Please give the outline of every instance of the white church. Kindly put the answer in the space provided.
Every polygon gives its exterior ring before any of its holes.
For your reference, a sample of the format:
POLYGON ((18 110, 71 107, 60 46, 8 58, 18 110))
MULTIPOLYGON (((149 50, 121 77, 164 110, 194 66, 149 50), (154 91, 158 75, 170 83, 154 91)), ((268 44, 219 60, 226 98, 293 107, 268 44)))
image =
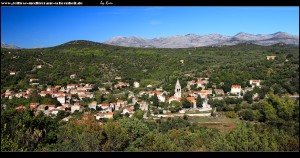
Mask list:
MULTIPOLYGON (((181 86, 178 79, 177 80, 175 87, 175 92, 174 96, 171 96, 168 101, 169 105, 172 101, 176 101, 180 102, 182 98, 181 86)), ((199 111, 205 111, 210 110, 212 109, 210 105, 208 104, 208 100, 206 97, 204 101, 203 100, 202 108, 200 108, 199 111)), ((193 107, 195 109, 199 109, 197 108, 195 106, 195 104, 193 107)))
POLYGON ((172 101, 176 101, 180 102, 181 100, 181 88, 178 78, 175 86, 175 92, 174 96, 171 96, 168 101, 169 103, 169 105, 172 101))

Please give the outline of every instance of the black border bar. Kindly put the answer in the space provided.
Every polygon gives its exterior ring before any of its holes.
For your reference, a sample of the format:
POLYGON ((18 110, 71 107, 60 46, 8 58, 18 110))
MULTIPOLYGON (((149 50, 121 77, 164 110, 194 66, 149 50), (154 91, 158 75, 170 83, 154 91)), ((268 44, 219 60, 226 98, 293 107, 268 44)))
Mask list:
POLYGON ((160 6, 299 6, 300 2, 297 0, 286 0, 282 1, 268 0, 247 0, 249 1, 241 0, 3 0, 1 2, 1 6, 104 6, 160 6))

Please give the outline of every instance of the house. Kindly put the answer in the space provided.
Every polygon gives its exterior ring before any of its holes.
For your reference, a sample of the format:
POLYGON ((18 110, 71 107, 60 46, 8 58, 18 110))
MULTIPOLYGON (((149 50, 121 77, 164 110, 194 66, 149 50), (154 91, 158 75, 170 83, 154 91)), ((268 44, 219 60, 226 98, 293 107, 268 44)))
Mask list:
POLYGON ((70 77, 70 79, 75 79, 76 78, 76 74, 71 74, 70 77))
POLYGON ((128 113, 129 114, 133 114, 133 108, 124 108, 123 113, 124 114, 128 113))
POLYGON ((256 87, 254 86, 260 87, 260 80, 250 80, 249 82, 251 86, 252 84, 252 88, 256 87))
POLYGON ((116 76, 115 79, 116 80, 121 80, 121 77, 120 76, 116 76))
POLYGON ((240 95, 241 91, 241 86, 239 85, 232 85, 230 93, 233 94, 240 95))
POLYGON ((215 89, 215 94, 218 95, 224 95, 225 94, 223 90, 224 89, 215 89))
POLYGON ((114 88, 117 88, 115 89, 120 88, 124 87, 129 86, 129 84, 125 82, 118 82, 115 86, 114 84, 114 88))
POLYGON ((203 81, 200 79, 198 79, 197 82, 197 88, 202 87, 203 81))
POLYGON ((96 113, 98 114, 94 115, 96 118, 96 120, 101 120, 99 119, 104 118, 104 113, 96 113))
POLYGON ((187 101, 191 102, 193 104, 193 108, 197 108, 196 103, 196 99, 193 97, 187 97, 187 99, 186 97, 187 101))
POLYGON ((152 86, 153 85, 149 84, 148 83, 147 88, 151 88, 152 86))
POLYGON ((38 81, 40 80, 36 78, 32 78, 28 81, 31 82, 38 81))
POLYGON ((7 94, 12 95, 13 93, 13 91, 9 89, 8 88, 5 92, 5 94, 7 94))
POLYGON ((212 95, 212 90, 202 90, 199 92, 207 95, 212 95))
POLYGON ((42 104, 37 107, 37 111, 45 111, 45 109, 47 105, 43 104, 42 104))
POLYGON ((159 102, 165 102, 165 96, 161 95, 156 96, 158 97, 159 102))
POLYGON ((156 91, 163 91, 163 88, 162 87, 158 87, 157 86, 156 91))
POLYGON ((142 91, 139 92, 139 96, 141 96, 145 94, 147 94, 147 92, 146 92, 142 90, 142 91))
POLYGON ((54 88, 54 90, 58 91, 58 90, 62 88, 60 85, 56 85, 54 88))
POLYGON ((33 92, 33 91, 37 89, 32 88, 28 88, 26 91, 27 94, 29 94, 33 92))
POLYGON ((139 102, 140 106, 140 109, 143 111, 148 111, 148 103, 142 100, 142 101, 139 102))
POLYGON ((60 110, 66 111, 65 110, 65 108, 68 106, 59 106, 55 109, 60 110))
POLYGON ((132 103, 133 105, 137 103, 137 98, 133 97, 132 99, 132 103))
POLYGON ((175 96, 171 96, 168 100, 169 104, 173 101, 176 101, 180 102, 181 100, 181 98, 177 98, 176 100, 175 96))
POLYGON ((52 98, 53 97, 65 96, 65 93, 57 92, 53 92, 52 94, 52 98))
POLYGON ((105 91, 107 90, 103 87, 97 88, 101 91, 105 91))
POLYGON ((37 68, 42 68, 42 65, 40 64, 35 67, 37 68))
POLYGON ((71 105, 71 113, 73 113, 77 110, 80 110, 81 107, 79 103, 75 103, 72 107, 71 105))
POLYGON ((104 118, 111 119, 113 118, 113 112, 109 112, 104 114, 104 118))
POLYGON ((120 108, 122 108, 127 105, 127 102, 126 102, 122 100, 117 100, 117 106, 120 108))
POLYGON ((140 83, 135 81, 133 84, 134 86, 134 88, 139 88, 140 84, 140 83))
POLYGON ((160 93, 162 92, 157 91, 153 90, 155 91, 151 91, 149 94, 149 97, 153 97, 156 93, 157 96, 162 94, 160 93))
POLYGON ((202 99, 206 99, 207 98, 207 94, 203 93, 200 93, 199 95, 202 99))
POLYGON ((77 89, 70 89, 69 93, 70 91, 70 94, 77 94, 77 89))
POLYGON ((59 111, 58 109, 52 109, 48 111, 50 112, 49 113, 55 116, 56 116, 59 111))
POLYGON ((267 56, 267 60, 273 60, 278 56, 267 56))
POLYGON ((130 91, 129 90, 128 98, 130 98, 134 97, 134 93, 130 91))
POLYGON ((110 104, 106 103, 102 103, 104 104, 100 104, 100 107, 104 110, 108 110, 110 108, 110 104))
POLYGON ((50 110, 55 109, 55 105, 51 104, 52 105, 47 105, 48 107, 49 112, 50 110))
POLYGON ((88 105, 88 108, 93 109, 95 109, 96 111, 97 101, 94 101, 92 102, 88 105))
POLYGON ((40 103, 33 102, 31 103, 30 104, 30 109, 31 111, 37 109, 37 107, 39 104, 40 103))
POLYGON ((16 75, 16 72, 14 71, 10 71, 10 73, 8 74, 12 75, 16 75))
POLYGON ((78 84, 67 84, 67 89, 73 89, 77 88, 78 84))
POLYGON ((205 79, 200 79, 202 80, 202 84, 208 84, 209 82, 209 78, 203 78, 205 79))
POLYGON ((188 81, 187 84, 187 88, 191 88, 189 87, 196 84, 195 80, 190 80, 192 81, 188 81))
POLYGON ((15 97, 20 98, 25 96, 26 94, 26 92, 20 92, 18 93, 17 94, 16 92, 15 97))
POLYGON ((60 95, 58 96, 57 97, 57 102, 58 100, 61 104, 65 104, 66 102, 66 97, 64 95, 60 95))
POLYGON ((105 90, 101 90, 99 91, 103 94, 109 94, 109 91, 105 90))
POLYGON ((77 94, 80 95, 85 94, 87 92, 84 90, 77 90, 77 94))

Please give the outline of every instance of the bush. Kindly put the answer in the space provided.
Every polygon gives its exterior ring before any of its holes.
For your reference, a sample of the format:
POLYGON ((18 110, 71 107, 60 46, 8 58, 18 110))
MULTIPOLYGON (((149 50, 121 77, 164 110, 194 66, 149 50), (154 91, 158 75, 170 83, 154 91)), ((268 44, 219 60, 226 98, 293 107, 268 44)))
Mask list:
POLYGON ((184 120, 188 120, 188 116, 186 115, 184 115, 183 118, 184 120))
POLYGON ((252 110, 245 110, 240 112, 240 117, 241 115, 242 119, 252 121, 254 120, 254 115, 252 110))
POLYGON ((233 111, 228 111, 224 113, 225 116, 229 118, 236 118, 239 116, 233 111))

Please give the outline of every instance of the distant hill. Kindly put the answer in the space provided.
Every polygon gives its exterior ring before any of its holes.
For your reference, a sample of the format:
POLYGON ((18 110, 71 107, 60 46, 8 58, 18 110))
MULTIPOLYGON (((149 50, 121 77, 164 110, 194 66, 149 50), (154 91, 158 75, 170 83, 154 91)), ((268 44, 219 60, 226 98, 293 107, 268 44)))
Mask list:
POLYGON ((126 37, 118 36, 104 42, 106 44, 114 45, 118 46, 135 47, 147 48, 145 47, 166 48, 189 48, 194 47, 211 46, 234 45, 241 43, 251 43, 259 45, 266 46, 273 45, 279 43, 283 43, 285 44, 299 46, 299 36, 293 35, 283 32, 279 32, 272 34, 259 34, 255 35, 241 32, 233 36, 227 36, 219 34, 199 35, 194 34, 180 35, 173 36, 148 39, 143 38, 134 36, 130 37, 126 37))
POLYGON ((3 42, 1 42, 1 48, 5 48, 16 49, 20 49, 20 47, 13 45, 7 44, 3 42))

